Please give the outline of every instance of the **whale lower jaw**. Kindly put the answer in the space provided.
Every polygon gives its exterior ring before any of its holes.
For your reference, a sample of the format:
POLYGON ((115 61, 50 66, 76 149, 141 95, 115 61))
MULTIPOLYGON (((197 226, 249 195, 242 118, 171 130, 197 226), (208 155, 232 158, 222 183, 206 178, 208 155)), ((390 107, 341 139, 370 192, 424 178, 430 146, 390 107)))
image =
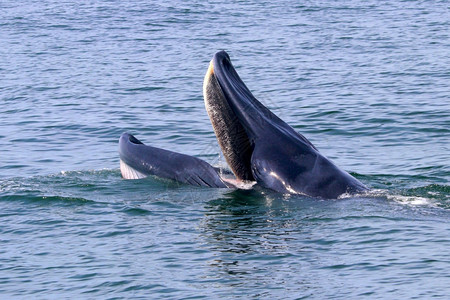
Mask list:
POLYGON ((120 160, 120 170, 123 178, 126 179, 139 179, 146 178, 147 176, 134 169, 128 165, 122 160, 120 160))

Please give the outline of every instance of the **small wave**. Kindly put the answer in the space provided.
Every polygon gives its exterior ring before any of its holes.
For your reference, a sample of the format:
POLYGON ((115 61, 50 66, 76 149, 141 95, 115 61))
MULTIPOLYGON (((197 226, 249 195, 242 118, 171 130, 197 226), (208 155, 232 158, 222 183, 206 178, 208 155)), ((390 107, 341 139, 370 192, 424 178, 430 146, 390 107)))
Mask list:
POLYGON ((395 201, 399 203, 418 206, 432 206, 444 208, 450 208, 450 186, 446 184, 445 178, 440 177, 428 176, 421 174, 406 175, 392 174, 382 174, 370 175, 350 173, 367 185, 371 187, 371 191, 366 194, 360 196, 376 197, 380 197, 395 201))
MULTIPOLYGON (((113 169, 103 168, 105 169, 93 170, 72 170, 74 171, 66 170, 62 170, 58 175, 68 176, 93 175, 105 177, 112 175, 120 175, 120 171, 117 167, 117 169, 113 169)), ((53 175, 53 176, 57 176, 57 175, 53 175)))
POLYGON ((404 204, 412 206, 431 206, 435 207, 436 205, 433 200, 428 198, 422 197, 413 196, 393 195, 387 195, 388 200, 392 200, 402 204, 404 204))
POLYGON ((123 213, 133 216, 141 216, 152 215, 153 213, 149 210, 143 208, 137 207, 127 207, 122 210, 123 213))
POLYGON ((131 92, 140 91, 150 91, 164 89, 164 87, 147 86, 142 86, 144 87, 130 88, 129 88, 125 90, 131 92))
POLYGON ((365 194, 360 196, 378 198, 387 198, 385 199, 404 205, 413 206, 440 207, 438 200, 420 195, 408 195, 407 191, 397 191, 395 192, 387 190, 381 189, 373 189, 365 194))
POLYGON ((40 175, 29 177, 17 177, 0 180, 0 200, 11 201, 23 201, 30 202, 51 203, 64 202, 72 204, 84 204, 90 202, 102 202, 101 199, 111 197, 110 187, 114 187, 120 179, 120 174, 119 170, 104 169, 102 170, 76 171, 62 171, 59 173, 47 175, 40 175))
POLYGON ((57 203, 62 204, 66 204, 71 206, 74 205, 83 205, 89 203, 95 203, 95 201, 80 197, 71 197, 52 195, 36 195, 32 193, 20 193, 22 194, 9 195, 5 195, 0 197, 0 199, 6 201, 10 202, 15 201, 19 201, 31 203, 39 203, 40 205, 47 204, 55 204, 57 203))

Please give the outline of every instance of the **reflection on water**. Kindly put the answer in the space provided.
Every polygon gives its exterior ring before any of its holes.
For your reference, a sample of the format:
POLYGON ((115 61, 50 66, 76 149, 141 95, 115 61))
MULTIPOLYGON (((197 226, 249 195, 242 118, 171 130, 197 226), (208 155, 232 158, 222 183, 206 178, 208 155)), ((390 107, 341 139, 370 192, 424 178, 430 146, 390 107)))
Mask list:
MULTIPOLYGON (((272 289, 282 285, 287 290, 303 291, 298 296, 307 296, 311 294, 331 296, 333 288, 338 293, 346 293, 342 288, 346 286, 349 292, 368 295, 374 293, 375 289, 369 285, 362 285, 361 278, 362 274, 370 280, 379 281, 387 280, 380 268, 388 270, 395 265, 407 273, 411 273, 411 262, 419 258, 413 253, 405 254, 415 236, 419 237, 432 228, 428 225, 440 220, 445 215, 428 214, 436 209, 432 207, 418 211, 408 205, 389 200, 385 197, 371 198, 352 198, 335 201, 320 201, 316 199, 277 195, 266 191, 256 190, 247 191, 235 190, 205 204, 206 211, 200 227, 203 246, 213 253, 212 257, 207 263, 211 269, 207 278, 215 279, 227 286, 244 285, 248 287, 262 285, 272 289), (418 218, 428 226, 411 226, 411 221, 418 218), (410 238, 404 237, 405 226, 409 227, 410 238), (403 250, 391 253, 392 247, 403 250)), ((434 233, 444 237, 446 233, 445 226, 437 226, 434 233)), ((430 252, 426 257, 433 257, 430 252)))
MULTIPOLYGON (((218 279, 225 285, 255 287, 259 285, 269 288, 277 289, 280 285, 291 286, 285 282, 291 280, 288 274, 296 268, 300 270, 302 262, 301 257, 303 251, 309 250, 301 245, 294 247, 296 238, 302 231, 299 222, 294 219, 290 207, 286 203, 286 199, 270 192, 258 190, 236 190, 225 194, 220 198, 210 201, 205 205, 206 213, 201 225, 202 233, 207 248, 214 253, 213 258, 207 263, 211 268, 212 277, 218 279), (281 265, 284 270, 280 272, 281 265), (292 263, 286 264, 287 260, 292 263)), ((299 200, 295 209, 299 209, 303 206, 299 200)), ((302 282, 304 286, 310 283, 302 282)), ((293 281, 299 281, 298 277, 293 281)))

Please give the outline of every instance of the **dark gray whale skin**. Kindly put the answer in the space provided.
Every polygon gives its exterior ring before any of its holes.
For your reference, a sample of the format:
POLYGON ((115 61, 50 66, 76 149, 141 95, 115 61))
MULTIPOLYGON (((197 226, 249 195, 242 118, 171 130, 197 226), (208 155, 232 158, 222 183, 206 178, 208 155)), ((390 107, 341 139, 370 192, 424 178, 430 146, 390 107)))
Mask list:
MULTIPOLYGON (((299 194, 326 199, 334 199, 344 194, 353 194, 362 193, 368 190, 360 181, 339 168, 319 152, 312 143, 275 115, 255 98, 243 82, 232 65, 228 54, 223 50, 214 55, 204 81, 204 90, 205 104, 218 140, 225 157, 238 181, 256 181, 258 185, 282 193, 299 194)), ((126 178, 133 179, 149 175, 153 175, 193 185, 223 188, 234 186, 222 179, 217 169, 200 159, 190 156, 146 145, 142 143, 130 134, 125 133, 120 137, 119 146, 122 175, 126 178)))
POLYGON ((312 143, 275 115, 255 98, 240 78, 232 65, 228 55, 224 50, 214 54, 211 71, 219 83, 226 101, 245 131, 251 148, 250 166, 252 175, 258 184, 270 189, 283 193, 302 194, 310 196, 329 199, 338 197, 343 194, 351 194, 362 193, 368 190, 362 183, 352 176, 339 168, 319 152, 312 143))
MULTIPOLYGON (((183 183, 199 186, 222 188, 228 187, 222 180, 218 173, 217 169, 213 168, 210 164, 198 158, 150 146, 144 144, 132 135, 128 133, 123 133, 120 138, 119 143, 119 154, 121 161, 122 176, 126 177, 123 168, 123 164, 137 172, 146 176, 151 175, 174 180, 183 183)), ((126 179, 138 179, 129 177, 126 179)))

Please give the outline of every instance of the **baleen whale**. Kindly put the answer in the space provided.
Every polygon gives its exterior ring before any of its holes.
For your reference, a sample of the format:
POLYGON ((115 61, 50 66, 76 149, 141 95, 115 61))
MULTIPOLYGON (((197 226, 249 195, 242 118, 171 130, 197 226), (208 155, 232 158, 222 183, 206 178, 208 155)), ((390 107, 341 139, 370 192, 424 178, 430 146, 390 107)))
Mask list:
POLYGON ((209 65, 203 84, 203 92, 205 107, 210 119, 220 147, 227 163, 236 179, 227 177, 217 168, 198 158, 146 145, 129 133, 122 134, 119 141, 120 168, 123 177, 127 179, 137 179, 152 175, 192 185, 219 188, 236 188, 242 182, 253 182, 262 187, 282 193, 297 194, 326 199, 334 199, 344 194, 356 194, 363 193, 369 189, 358 180, 326 158, 311 142, 274 114, 256 99, 241 79, 232 64, 229 56, 224 50, 215 54, 209 65))

